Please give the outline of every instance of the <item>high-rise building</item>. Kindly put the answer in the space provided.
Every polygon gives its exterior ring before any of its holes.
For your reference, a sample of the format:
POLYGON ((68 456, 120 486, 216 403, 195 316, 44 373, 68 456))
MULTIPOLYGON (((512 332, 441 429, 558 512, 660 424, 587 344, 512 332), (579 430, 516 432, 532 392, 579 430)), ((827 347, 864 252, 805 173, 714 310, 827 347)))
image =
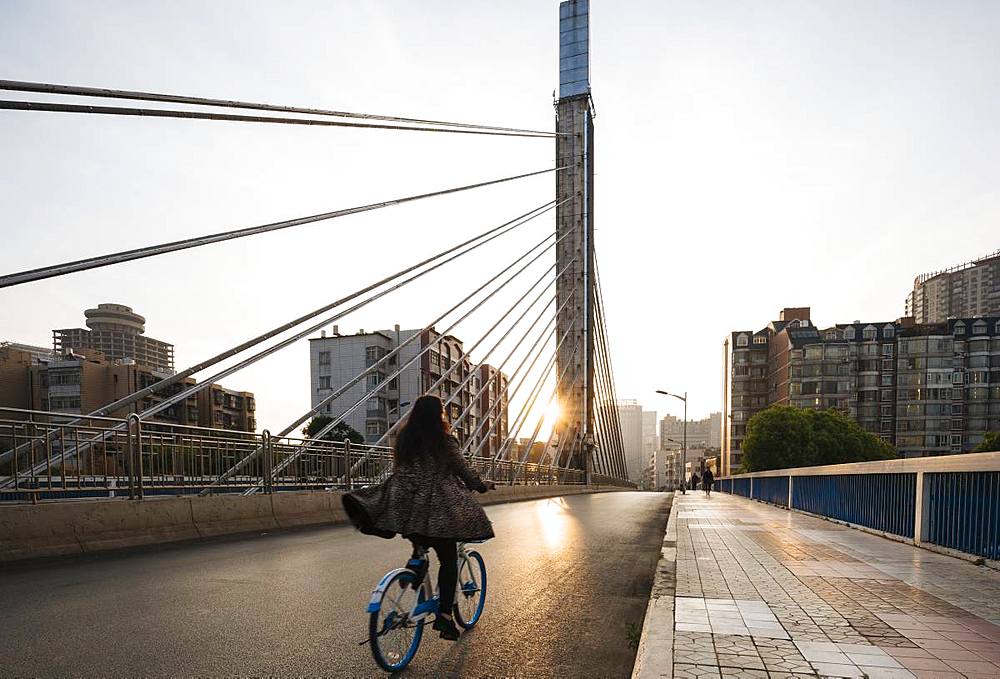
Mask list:
POLYGON ((838 324, 822 330, 811 325, 808 308, 783 311, 779 319, 760 331, 736 331, 729 338, 725 384, 728 391, 724 404, 723 418, 729 421, 722 452, 722 473, 731 473, 739 468, 747 422, 757 411, 774 404, 839 410, 854 419, 863 428, 896 446, 900 456, 919 456, 968 451, 980 442, 987 431, 1000 429, 1000 317, 956 319, 937 324, 915 324, 908 318, 879 322, 838 324))
POLYGON ((659 449, 659 436, 657 424, 657 413, 653 411, 642 410, 642 421, 643 451, 647 456, 659 449))
MULTIPOLYGON (((123 304, 99 304, 97 308, 85 311, 88 328, 53 330, 53 350, 8 342, 0 343, 0 407, 39 410, 77 415, 90 413, 174 374, 173 345, 143 335, 145 319, 123 304)), ((256 431, 254 395, 250 392, 228 390, 220 385, 212 385, 153 416, 148 421, 246 431, 256 431)), ((132 406, 111 412, 108 416, 119 417, 145 410, 197 383, 192 377, 151 394, 132 406)))
POLYGON ((905 316, 912 317, 917 324, 941 323, 953 318, 966 318, 978 316, 1000 316, 1000 249, 988 256, 939 271, 923 274, 915 278, 913 288, 906 300, 905 316))
POLYGON ((77 328, 53 330, 53 349, 56 354, 64 355, 72 351, 99 350, 108 360, 133 361, 155 371, 169 375, 174 373, 173 345, 144 335, 145 318, 124 305, 104 303, 84 312, 88 329, 77 328))
POLYGON ((323 412, 337 417, 361 401, 365 401, 345 417, 344 421, 364 436, 369 444, 378 441, 406 412, 406 408, 423 394, 434 394, 445 400, 453 394, 457 394, 447 413, 449 420, 455 424, 466 410, 467 414, 452 430, 462 443, 473 439, 473 451, 481 445, 480 455, 492 456, 499 452, 508 435, 508 377, 496 369, 485 365, 469 377, 475 366, 463 349, 461 340, 434 331, 406 330, 395 329, 344 335, 334 326, 333 335, 310 339, 311 402, 314 407, 333 393, 342 389, 363 372, 419 333, 420 337, 405 345, 383 365, 323 407, 323 412), (386 378, 401 369, 401 375, 392 379, 386 378), (455 364, 459 366, 442 379, 455 364))
MULTIPOLYGON (((687 420, 687 442, 689 448, 719 448, 721 432, 721 413, 712 413, 709 417, 699 420, 687 420)), ((661 449, 674 449, 680 446, 676 442, 683 442, 684 436, 684 419, 672 415, 668 415, 661 419, 659 425, 660 431, 661 449)))
POLYGON ((621 425, 622 439, 629 480, 641 484, 648 461, 648 456, 644 454, 643 441, 643 413, 641 405, 635 399, 619 399, 616 404, 621 425))

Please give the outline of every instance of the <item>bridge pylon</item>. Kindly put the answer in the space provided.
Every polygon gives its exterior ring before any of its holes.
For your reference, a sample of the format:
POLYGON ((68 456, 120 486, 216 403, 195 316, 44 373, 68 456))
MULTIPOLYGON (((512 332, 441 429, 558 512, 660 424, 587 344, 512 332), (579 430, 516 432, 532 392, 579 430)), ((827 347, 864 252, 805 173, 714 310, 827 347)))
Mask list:
POLYGON ((557 271, 563 271, 557 281, 557 307, 562 309, 557 318, 557 337, 569 332, 556 357, 556 374, 568 374, 558 395, 562 415, 554 430, 558 437, 561 458, 572 467, 591 472, 595 409, 594 397, 595 335, 593 180, 594 125, 589 76, 589 0, 565 0, 559 6, 560 70, 559 97, 556 102, 556 165, 564 169, 556 174, 556 221, 557 237, 569 234, 557 246, 557 271))

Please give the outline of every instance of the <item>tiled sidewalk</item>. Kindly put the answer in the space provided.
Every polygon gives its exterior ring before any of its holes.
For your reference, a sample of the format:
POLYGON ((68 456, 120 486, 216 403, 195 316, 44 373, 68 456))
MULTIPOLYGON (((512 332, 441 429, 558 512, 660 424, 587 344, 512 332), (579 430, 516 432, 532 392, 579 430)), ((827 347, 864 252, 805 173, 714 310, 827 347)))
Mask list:
POLYGON ((805 677, 938 678, 963 677, 1000 678, 1000 572, 811 517, 715 492, 709 500, 699 492, 675 496, 676 528, 676 598, 674 602, 673 677, 805 677))

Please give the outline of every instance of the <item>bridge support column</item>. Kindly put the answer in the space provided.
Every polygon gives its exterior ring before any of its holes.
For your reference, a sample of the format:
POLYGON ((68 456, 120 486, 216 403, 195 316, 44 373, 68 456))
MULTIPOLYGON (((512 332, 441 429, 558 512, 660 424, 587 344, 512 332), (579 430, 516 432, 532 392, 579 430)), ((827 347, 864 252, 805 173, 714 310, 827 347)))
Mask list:
POLYGON ((556 357, 556 373, 569 375, 558 396, 562 414, 554 429, 558 436, 561 453, 565 453, 567 465, 585 471, 589 481, 594 435, 594 326, 593 125, 589 80, 589 0, 568 0, 560 4, 560 81, 559 98, 556 103, 556 150, 557 166, 566 168, 556 174, 556 222, 557 236, 567 235, 557 246, 557 270, 566 269, 557 281, 557 308, 570 299, 557 318, 557 338, 568 333, 556 357))

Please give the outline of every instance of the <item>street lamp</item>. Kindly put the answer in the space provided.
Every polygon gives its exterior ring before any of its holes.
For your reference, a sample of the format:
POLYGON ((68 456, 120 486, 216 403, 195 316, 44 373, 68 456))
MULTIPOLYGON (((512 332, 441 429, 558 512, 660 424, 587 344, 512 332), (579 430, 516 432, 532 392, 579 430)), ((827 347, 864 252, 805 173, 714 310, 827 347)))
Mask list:
POLYGON ((682 492, 682 496, 686 494, 687 479, 686 468, 687 439, 686 438, 687 416, 687 392, 685 391, 683 396, 671 393, 661 390, 656 390, 656 393, 676 398, 684 402, 683 438, 682 451, 682 463, 681 467, 682 473, 682 482, 681 486, 682 492))
MULTIPOLYGON (((676 485, 677 477, 677 461, 673 453, 671 455, 671 481, 675 488, 676 485)), ((675 452, 680 452, 680 449, 683 445, 681 441, 678 441, 668 437, 663 437, 667 441, 677 444, 680 448, 675 452)))

